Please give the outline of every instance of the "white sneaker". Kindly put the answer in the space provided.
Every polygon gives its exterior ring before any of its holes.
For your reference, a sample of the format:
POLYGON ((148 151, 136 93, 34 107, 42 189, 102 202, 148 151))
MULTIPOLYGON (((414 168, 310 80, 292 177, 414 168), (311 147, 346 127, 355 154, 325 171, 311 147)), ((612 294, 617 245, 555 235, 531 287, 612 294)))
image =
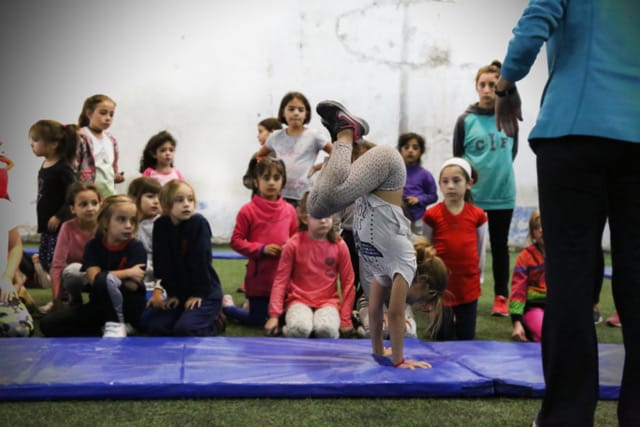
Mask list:
POLYGON ((126 328, 124 324, 117 322, 106 322, 103 329, 103 338, 123 338, 127 336, 126 328))
POLYGON ((405 337, 410 338, 417 338, 417 325, 410 305, 407 304, 405 308, 405 337))
POLYGON ((230 307, 235 305, 233 299, 232 295, 228 294, 225 294, 222 299, 222 306, 225 307, 230 307))
POLYGON ((417 338, 417 328, 416 321, 412 318, 406 318, 405 321, 405 337, 410 338, 417 338))

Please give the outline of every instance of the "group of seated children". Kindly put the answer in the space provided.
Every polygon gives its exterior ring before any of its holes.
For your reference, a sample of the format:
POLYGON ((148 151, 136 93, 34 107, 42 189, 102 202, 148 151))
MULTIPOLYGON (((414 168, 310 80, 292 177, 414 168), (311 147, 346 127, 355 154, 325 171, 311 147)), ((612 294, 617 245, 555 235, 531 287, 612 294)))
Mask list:
MULTIPOLYGON (((166 130, 153 136, 146 145, 139 165, 142 176, 131 181, 127 195, 106 195, 99 185, 81 179, 68 185, 64 206, 55 207, 56 212, 69 212, 71 219, 64 221, 53 235, 55 243, 47 273, 36 254, 33 259, 40 284, 52 288, 52 302, 44 308, 40 328, 45 336, 88 336, 123 337, 134 330, 151 335, 216 335, 224 330, 224 317, 252 326, 263 328, 266 335, 337 337, 351 334, 355 325, 360 336, 369 336, 367 283, 360 286, 357 247, 352 228, 354 202, 334 215, 322 219, 310 216, 306 207, 310 177, 322 166, 312 164, 319 150, 332 151, 332 145, 324 141, 318 132, 307 129, 311 114, 308 100, 300 92, 290 92, 282 98, 278 118, 267 118, 258 124, 259 151, 254 155, 243 178, 244 185, 252 189, 252 199, 238 210, 230 247, 248 259, 243 289, 248 301, 236 307, 230 294, 223 297, 219 278, 211 264, 211 230, 206 219, 196 212, 195 191, 173 165, 176 141, 166 130), (294 157, 293 144, 304 157, 294 157), (90 293, 85 303, 81 292, 90 293), (295 171, 293 182, 287 174, 295 171)), ((444 162, 436 179, 419 164, 425 152, 425 139, 416 133, 400 134, 397 149, 405 163, 407 176, 402 198, 405 215, 410 219, 415 249, 428 246, 445 262, 448 277, 441 316, 429 329, 435 339, 474 339, 488 220, 485 212, 471 203, 470 188, 479 178, 469 161, 455 157, 444 162), (436 181, 444 198, 437 204, 436 181)), ((538 211, 530 220, 530 245, 518 257, 513 274, 513 288, 509 305, 513 323, 513 339, 539 341, 546 290, 544 278, 544 247, 538 211)), ((107 97, 101 96, 83 106, 85 127, 60 127, 53 121, 40 121, 30 129, 35 154, 45 157, 42 171, 73 150, 83 152, 70 142, 72 131, 91 139, 109 127, 115 104, 107 97), (45 147, 55 141, 56 150, 45 147)), ((353 145, 352 162, 374 145, 361 138, 353 145)), ((416 325, 410 305, 406 305, 406 336, 416 336, 416 325)), ((115 139, 108 140, 117 154, 115 139)), ((50 186, 41 190, 42 194, 53 191, 50 186)), ((388 333, 386 317, 383 322, 386 337, 388 333)), ((115 171, 117 158, 110 157, 115 171)))

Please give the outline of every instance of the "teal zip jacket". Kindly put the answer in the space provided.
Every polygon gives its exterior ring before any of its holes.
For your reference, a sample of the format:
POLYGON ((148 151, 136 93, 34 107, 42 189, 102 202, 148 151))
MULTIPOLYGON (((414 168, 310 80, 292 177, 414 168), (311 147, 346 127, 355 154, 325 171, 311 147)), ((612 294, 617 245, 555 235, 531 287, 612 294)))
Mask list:
POLYGON ((546 42, 549 77, 542 97, 540 113, 528 139, 555 138, 571 135, 587 135, 640 143, 640 86, 640 0, 618 0, 612 8, 613 0, 531 0, 513 31, 514 36, 509 43, 507 54, 503 62, 501 72, 503 79, 516 83, 528 73, 542 45, 546 42), (600 113, 603 109, 607 111, 607 119, 603 120, 600 113), (595 28, 607 28, 607 31, 594 31, 595 28))

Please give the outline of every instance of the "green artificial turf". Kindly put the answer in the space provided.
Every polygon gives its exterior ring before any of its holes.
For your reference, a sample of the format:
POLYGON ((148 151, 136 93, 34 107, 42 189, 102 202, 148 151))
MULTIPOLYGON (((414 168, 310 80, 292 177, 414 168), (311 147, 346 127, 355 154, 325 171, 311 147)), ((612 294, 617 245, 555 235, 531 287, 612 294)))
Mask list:
MULTIPOLYGON (((530 426, 540 405, 540 399, 486 398, 446 399, 440 398, 408 398, 389 398, 241 399, 193 399, 171 400, 81 401, 0 402, 0 419, 8 426, 243 426, 383 426, 387 427, 404 426, 530 426)), ((479 301, 476 340, 510 341, 511 319, 489 316, 493 300, 491 265, 489 258, 484 276, 483 294, 479 301)), ((245 267, 245 261, 216 259, 213 264, 220 277, 225 293, 232 293, 237 305, 243 301, 243 296, 235 290, 242 283, 245 267)), ((596 413, 596 426, 616 426, 616 401, 600 401, 596 413)), ((596 326, 599 341, 605 343, 622 343, 621 330, 601 324, 596 326)), ((605 318, 614 311, 610 280, 604 280, 600 304, 602 314, 605 318)), ((233 323, 228 323, 225 336, 262 336, 261 329, 252 329, 233 323)), ((30 289, 34 298, 40 305, 48 301, 50 290, 30 289)), ((416 314, 419 336, 424 327, 424 320, 421 314, 416 314)), ((517 254, 512 252, 512 266, 517 254)))

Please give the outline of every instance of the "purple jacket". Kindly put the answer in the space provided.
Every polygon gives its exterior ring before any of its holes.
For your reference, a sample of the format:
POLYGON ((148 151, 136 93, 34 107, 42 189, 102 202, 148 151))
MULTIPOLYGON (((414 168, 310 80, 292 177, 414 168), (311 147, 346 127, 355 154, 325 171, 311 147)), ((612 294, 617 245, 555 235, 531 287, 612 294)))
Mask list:
POLYGON ((418 164, 407 166, 407 178, 403 193, 403 200, 410 196, 419 198, 419 203, 415 205, 405 205, 412 221, 421 219, 425 211, 427 206, 437 201, 437 189, 435 181, 431 173, 418 164))

